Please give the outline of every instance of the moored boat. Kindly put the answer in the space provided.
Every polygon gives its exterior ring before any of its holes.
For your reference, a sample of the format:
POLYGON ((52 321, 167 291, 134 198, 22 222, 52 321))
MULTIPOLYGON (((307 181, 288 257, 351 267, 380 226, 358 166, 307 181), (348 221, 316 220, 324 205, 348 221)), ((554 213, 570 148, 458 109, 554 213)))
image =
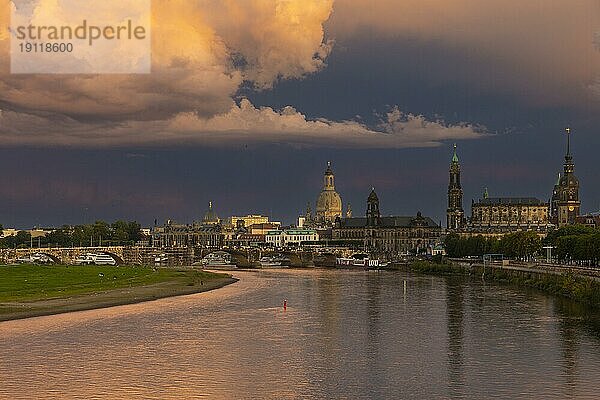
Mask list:
POLYGON ((284 256, 280 255, 274 256, 267 256, 260 258, 259 262, 262 268, 288 268, 290 260, 284 256))
POLYGON ((211 253, 206 256, 202 259, 201 264, 204 268, 237 268, 233 261, 231 254, 221 251, 217 251, 212 253, 211 253))
POLYGON ((108 254, 101 253, 99 254, 92 253, 88 253, 84 255, 81 255, 76 259, 75 264, 80 265, 108 265, 113 266, 118 265, 116 261, 113 257, 108 254))
POLYGON ((367 257, 362 258, 336 258, 336 266, 339 268, 362 268, 366 269, 377 268, 382 268, 387 267, 390 263, 377 259, 371 259, 367 257))

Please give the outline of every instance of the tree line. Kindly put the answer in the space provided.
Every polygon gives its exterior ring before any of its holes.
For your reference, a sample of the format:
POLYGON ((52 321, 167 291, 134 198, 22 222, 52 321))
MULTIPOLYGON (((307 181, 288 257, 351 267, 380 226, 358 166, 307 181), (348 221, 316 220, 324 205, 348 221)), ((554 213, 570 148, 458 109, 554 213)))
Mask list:
POLYGON ((554 246, 553 250, 558 259, 569 262, 571 261, 584 262, 590 264, 596 265, 600 264, 600 228, 595 228, 579 225, 564 227, 549 233, 546 239, 546 244, 554 246))
POLYGON ((499 238, 481 236, 461 237, 455 233, 447 235, 444 243, 447 254, 452 257, 482 256, 486 254, 502 254, 507 257, 522 259, 534 257, 546 257, 546 252, 543 248, 551 245, 553 257, 562 262, 570 262, 574 261, 597 265, 600 261, 600 229, 581 225, 574 225, 560 228, 552 231, 543 240, 536 232, 518 232, 505 235, 499 238))
POLYGON ((518 233, 506 234, 500 238, 486 237, 480 235, 468 237, 461 237, 454 233, 446 236, 444 244, 447 254, 452 257, 482 256, 486 254, 502 254, 508 257, 521 258, 526 258, 535 254, 541 250, 542 245, 542 241, 538 235, 534 232, 516 232, 518 233))
MULTIPOLYGON (((141 229, 141 225, 134 221, 123 221, 119 220, 110 224, 104 221, 97 221, 92 224, 70 226, 66 225, 40 237, 32 238, 31 234, 27 231, 19 231, 15 236, 8 236, 0 239, 0 248, 9 248, 46 247, 89 247, 119 245, 132 245, 144 238, 141 229)), ((2 229, 2 225, 0 225, 0 232, 2 229)))

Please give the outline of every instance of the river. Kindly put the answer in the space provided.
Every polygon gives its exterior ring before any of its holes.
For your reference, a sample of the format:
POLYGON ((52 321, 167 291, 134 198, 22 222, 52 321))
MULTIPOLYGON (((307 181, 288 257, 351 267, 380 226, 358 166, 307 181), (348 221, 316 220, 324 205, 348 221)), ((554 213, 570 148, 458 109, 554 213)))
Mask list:
POLYGON ((469 399, 595 399, 600 393, 600 332, 591 312, 573 304, 529 290, 454 278, 431 277, 399 272, 392 273, 294 270, 290 271, 234 272, 240 282, 212 292, 132 305, 0 323, 0 399, 442 399, 446 398, 469 399), (287 311, 281 306, 286 298, 287 311))

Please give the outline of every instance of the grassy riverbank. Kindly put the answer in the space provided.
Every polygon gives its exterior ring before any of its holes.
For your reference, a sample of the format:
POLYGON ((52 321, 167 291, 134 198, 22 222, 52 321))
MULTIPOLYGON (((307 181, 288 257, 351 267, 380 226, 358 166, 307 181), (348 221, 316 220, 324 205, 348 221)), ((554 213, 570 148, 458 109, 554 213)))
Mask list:
MULTIPOLYGON (((555 274, 529 273, 509 270, 491 269, 487 269, 485 273, 485 279, 498 283, 524 286, 537 289, 552 295, 562 296, 596 308, 600 308, 600 282, 584 277, 573 274, 555 274)), ((415 272, 426 274, 443 276, 452 275, 460 275, 470 277, 477 276, 479 280, 483 273, 483 269, 480 267, 468 268, 448 263, 442 264, 421 261, 413 263, 408 266, 409 269, 415 272)))
POLYGON ((19 265, 17 266, 0 266, 0 320, 6 320, 113 306, 141 302, 166 297, 202 292, 224 286, 235 281, 230 275, 213 273, 196 270, 157 269, 141 267, 114 266, 53 266, 19 265))

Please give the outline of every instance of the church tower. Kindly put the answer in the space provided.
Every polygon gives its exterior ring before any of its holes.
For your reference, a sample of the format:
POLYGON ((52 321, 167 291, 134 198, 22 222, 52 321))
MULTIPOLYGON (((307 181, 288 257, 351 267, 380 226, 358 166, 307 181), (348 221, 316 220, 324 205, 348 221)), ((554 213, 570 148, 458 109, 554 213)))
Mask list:
POLYGON ((552 216, 558 227, 575 224, 577 218, 580 214, 580 209, 581 203, 579 199, 579 182, 577 178, 574 174, 575 167, 572 156, 570 139, 571 135, 571 129, 567 127, 567 148, 565 158, 563 175, 559 180, 555 187, 556 195, 555 194, 556 201, 555 206, 553 211, 557 214, 552 216))
POLYGON ((551 206, 550 211, 550 222, 557 226, 558 223, 558 217, 559 211, 558 213, 559 196, 561 176, 561 173, 558 173, 558 177, 553 189, 552 195, 550 203, 551 206))
POLYGON ((379 200, 374 188, 373 188, 368 198, 367 203, 367 214, 366 212, 367 220, 367 225, 370 227, 378 226, 380 223, 380 217, 379 200))
POLYGON ((450 167, 450 176, 448 190, 447 228, 452 231, 462 229, 464 222, 463 195, 460 178, 461 176, 461 169, 457 152, 457 146, 455 143, 454 148, 454 152, 450 167))

